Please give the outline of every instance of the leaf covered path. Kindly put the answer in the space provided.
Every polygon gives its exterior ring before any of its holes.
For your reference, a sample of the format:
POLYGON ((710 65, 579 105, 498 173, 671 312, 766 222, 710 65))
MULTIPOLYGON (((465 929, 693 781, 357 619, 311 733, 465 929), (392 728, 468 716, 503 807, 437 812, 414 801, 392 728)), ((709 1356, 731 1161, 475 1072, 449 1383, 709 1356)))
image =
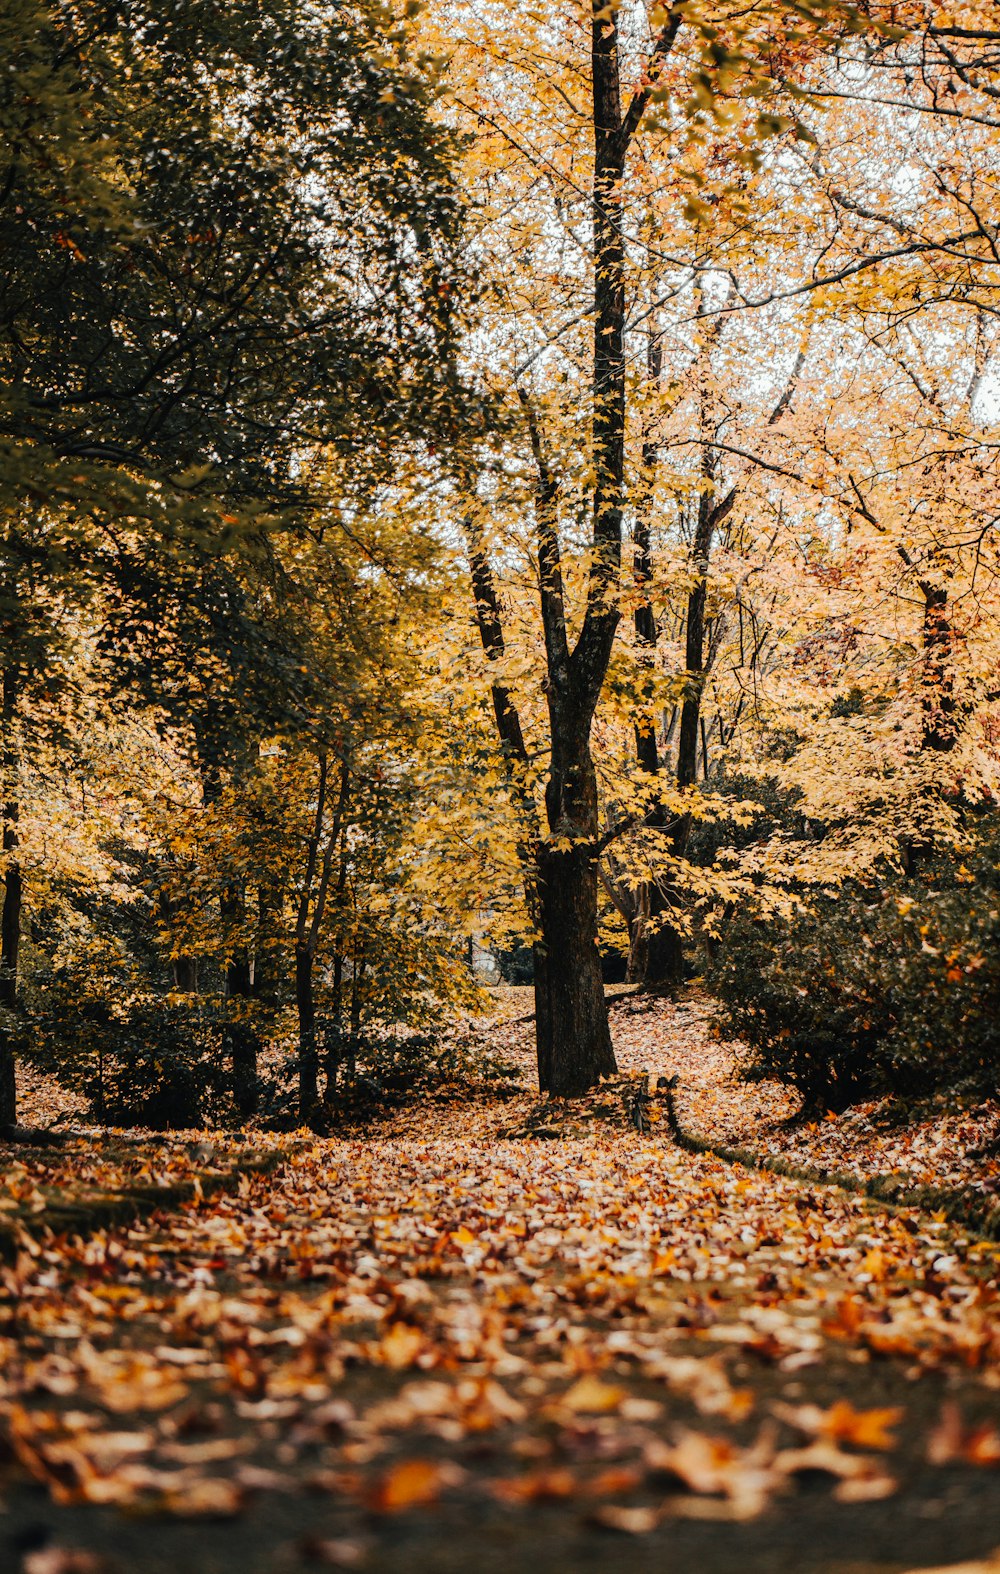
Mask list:
POLYGON ((412 1113, 379 1136, 314 1142, 293 1156, 276 1177, 247 1177, 239 1192, 67 1247, 66 1242, 27 1249, 4 1277, 2 1426, 12 1453, 1 1531, 29 1574, 48 1569, 32 1541, 87 1549, 123 1574, 175 1569, 263 1571, 340 1565, 388 1569, 506 1567, 513 1555, 541 1568, 662 1568, 885 1571, 946 1564, 1000 1545, 997 1250, 919 1214, 874 1212, 860 1199, 680 1153, 659 1130, 640 1136, 609 1115, 582 1138, 502 1139, 510 1108, 487 1100, 412 1113))

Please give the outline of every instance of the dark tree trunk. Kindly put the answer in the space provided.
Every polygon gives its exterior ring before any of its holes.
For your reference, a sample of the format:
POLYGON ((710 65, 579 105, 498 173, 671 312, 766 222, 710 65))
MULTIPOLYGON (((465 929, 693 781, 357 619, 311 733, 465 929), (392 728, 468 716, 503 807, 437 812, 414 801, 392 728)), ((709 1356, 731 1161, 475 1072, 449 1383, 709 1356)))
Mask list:
POLYGON ((923 644, 924 652, 922 750, 949 754, 956 745, 958 737, 958 722, 954 689, 953 654, 953 631, 949 614, 948 587, 926 583, 920 584, 924 599, 923 644))
MULTIPOLYGON (((538 833, 520 721, 505 685, 493 683, 494 711, 514 796, 533 835, 522 839, 526 896, 536 929, 535 964, 536 1031, 540 1088, 559 1094, 578 1094, 615 1069, 597 945, 598 825, 596 778, 590 750, 591 727, 604 684, 620 614, 618 600, 622 539, 626 397, 625 329, 626 311, 623 192, 628 149, 650 99, 653 85, 682 23, 674 13, 655 40, 640 89, 622 114, 615 7, 592 0, 591 64, 594 149, 593 219, 594 321, 591 430, 594 479, 592 499, 592 551, 583 622, 576 645, 570 650, 563 596, 557 511, 558 483, 550 473, 529 396, 519 387, 536 466, 535 519, 551 742, 550 775, 546 790, 547 839, 538 833)), ((471 568, 481 640, 489 660, 499 661, 505 651, 498 602, 482 540, 474 520, 469 522, 471 568)))
POLYGON ((365 971, 365 959, 363 946, 354 958, 351 993, 349 1030, 347 1049, 347 1073, 352 1084, 356 1076, 357 1053, 359 1047, 363 998, 362 988, 365 971))
POLYGON ((299 1119, 306 1126, 315 1120, 319 1105, 318 1090, 319 1061, 316 1028, 313 982, 313 955, 307 946, 297 945, 295 955, 295 990, 298 1019, 299 1058, 299 1119))
POLYGON ((545 1002, 543 1022, 548 1042, 539 1042, 539 1061, 548 1060, 548 1090, 558 1095, 578 1094, 617 1069, 612 1047, 598 948, 598 808, 596 776, 589 749, 589 725, 576 709, 549 691, 553 754, 546 791, 546 812, 552 840, 539 844, 539 894, 541 940, 545 955, 544 980, 545 1002))
POLYGON ((333 976, 330 1023, 326 1044, 325 1067, 326 1080, 325 1097, 328 1105, 333 1105, 336 1095, 337 1081, 342 1057, 343 1043, 343 984, 344 956, 339 950, 333 957, 333 976))
POLYGON ((3 676, 2 718, 3 726, 2 754, 5 780, 4 791, 2 845, 5 857, 4 896, 0 922, 0 1130, 16 1125, 16 1087, 14 1033, 14 1019, 17 1006, 19 953, 22 901, 22 875, 17 859, 19 809, 16 782, 18 760, 14 732, 18 694, 17 672, 9 666, 3 676))
MULTIPOLYGON (((234 1100, 238 1114, 245 1119, 255 1114, 259 1106, 258 1052, 259 1046, 257 1033, 252 1023, 244 1018, 238 1016, 227 1024, 226 1037, 232 1070, 234 1100)), ((247 1002, 253 998, 253 987, 249 960, 245 952, 240 952, 229 964, 226 974, 226 999, 247 1002)))
POLYGON ((602 1075, 613 1075, 617 1068, 612 1047, 597 942, 597 880, 592 853, 586 846, 566 852, 545 850, 541 870, 542 927, 545 951, 543 988, 549 1092, 569 1097, 587 1090, 602 1075))
POLYGON ((674 990, 685 978, 685 955, 680 935, 670 917, 674 905, 658 885, 654 885, 650 895, 650 925, 647 937, 647 956, 644 983, 649 989, 674 990))

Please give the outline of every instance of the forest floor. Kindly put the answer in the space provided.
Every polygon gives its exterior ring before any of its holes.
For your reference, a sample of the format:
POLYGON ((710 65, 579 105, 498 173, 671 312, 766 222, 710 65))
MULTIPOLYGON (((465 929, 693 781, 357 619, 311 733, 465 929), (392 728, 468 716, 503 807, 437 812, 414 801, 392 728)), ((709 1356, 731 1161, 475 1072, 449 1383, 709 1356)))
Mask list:
POLYGON ((887 1170, 993 1195, 995 1109, 927 1110, 902 1127, 877 1106, 807 1128, 783 1125, 795 1106, 778 1088, 735 1083, 732 1048, 712 1037, 705 1003, 621 999, 612 1017, 622 1079, 579 1102, 540 1101, 530 1092, 530 994, 503 990, 495 1019, 474 1029, 477 1043, 525 1077, 448 1086, 338 1137, 232 1143, 211 1133, 159 1139, 81 1131, 62 1149, 0 1152, 18 1253, 0 1272, 1 1567, 15 1574, 236 1574, 346 1567, 402 1571, 662 1569, 717 1574, 897 1574, 912 1570, 1000 1571, 1000 1247, 932 1213, 682 1150, 653 1100, 649 1130, 634 1130, 627 1109, 637 1072, 678 1077, 681 1126, 705 1139, 860 1176, 887 1170), (49 1235, 40 1223, 59 1192, 157 1185, 170 1184, 169 1206, 79 1237, 49 1235), (279 1167, 240 1174, 249 1151, 279 1167))

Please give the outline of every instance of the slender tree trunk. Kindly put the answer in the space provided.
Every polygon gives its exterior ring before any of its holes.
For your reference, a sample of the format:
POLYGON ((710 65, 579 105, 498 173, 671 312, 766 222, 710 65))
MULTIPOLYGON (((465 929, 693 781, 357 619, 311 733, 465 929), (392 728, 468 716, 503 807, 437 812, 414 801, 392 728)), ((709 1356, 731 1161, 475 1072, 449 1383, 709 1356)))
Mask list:
POLYGON ((357 1051, 359 1047, 363 996, 362 987, 366 966, 364 949, 362 945, 355 957, 353 966, 347 1058, 348 1075, 353 1084, 356 1074, 357 1051))
POLYGON ((923 634, 924 665, 922 707, 923 711, 921 745, 923 750, 939 753, 950 753, 956 745, 958 737, 958 723, 954 690, 953 647, 954 635, 949 612, 949 599, 947 586, 923 582, 920 586, 924 599, 923 634))
POLYGON ((309 1124, 315 1119, 319 1104, 318 1089, 319 1056, 317 1043, 313 981, 313 956, 309 946, 297 944, 295 954, 295 991, 298 1019, 299 1119, 304 1124, 309 1124))
MULTIPOLYGON (((680 937, 668 918, 672 907, 669 895, 658 880, 643 880, 636 894, 636 915, 629 925, 630 943, 626 981, 657 988, 674 987, 683 976, 683 952, 680 937)), ((642 597, 634 612, 634 629, 642 663, 652 668, 659 634, 649 594, 652 576, 651 525, 652 489, 658 451, 651 435, 643 443, 640 489, 637 499, 635 533, 635 578, 642 597)), ((652 708, 640 716, 635 727, 636 763, 652 783, 658 780, 663 767, 657 744, 656 718, 652 708)), ((668 834, 666 809, 659 791, 645 818, 645 827, 666 844, 668 834)), ((651 330, 647 351, 647 381, 658 386, 662 368, 662 346, 659 334, 651 330)))
POLYGON ((18 695, 18 674, 12 665, 4 670, 2 699, 4 794, 2 844, 5 857, 4 894, 0 923, 0 1130, 16 1125, 16 1083, 13 1033, 18 991, 18 972, 22 901, 22 876, 17 857, 19 809, 16 780, 18 761, 14 732, 18 695))
POLYGON ((326 1080, 325 1096, 328 1105, 333 1105, 336 1095, 337 1081, 342 1057, 343 1041, 343 985, 344 955, 338 949, 333 958, 333 971, 330 1026, 326 1046, 325 1068, 326 1080))
MULTIPOLYGON (((259 1106, 258 1054, 259 1044, 256 1030, 252 1023, 244 1018, 238 1017, 227 1023, 226 1036, 232 1069, 234 1100, 238 1114, 245 1119, 256 1113, 259 1106)), ((243 948, 230 962, 226 972, 226 995, 228 1000, 249 1002, 254 996, 249 957, 243 948)))

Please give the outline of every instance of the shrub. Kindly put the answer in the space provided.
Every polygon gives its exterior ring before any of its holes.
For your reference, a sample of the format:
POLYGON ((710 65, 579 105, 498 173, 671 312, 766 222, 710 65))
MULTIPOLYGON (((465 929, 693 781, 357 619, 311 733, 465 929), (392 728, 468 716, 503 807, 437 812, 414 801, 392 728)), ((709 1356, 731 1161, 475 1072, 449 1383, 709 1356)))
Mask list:
POLYGON ((509 1096, 518 1089, 519 1068, 487 1051, 471 1037, 448 1036, 443 1039, 431 1033, 389 1032, 368 1035, 358 1047, 357 1073, 338 1088, 336 1110, 329 1111, 332 1118, 338 1113, 358 1114, 403 1104, 411 1098, 430 1096, 447 1100, 460 1099, 487 1091, 500 1098, 509 1096))
POLYGON ((222 1023, 199 997, 172 998, 144 993, 113 995, 89 993, 79 987, 79 979, 55 975, 37 995, 25 1023, 27 1053, 34 1062, 55 1075, 62 1084, 83 1094, 94 1116, 102 1123, 158 1130, 198 1126, 217 1119, 224 1108, 230 1081, 222 1046, 222 1023))
POLYGON ((721 1004, 721 1026, 747 1044, 749 1053, 743 1069, 748 1081, 774 1077, 799 1089, 806 1110, 840 1109, 868 1094, 922 1095, 943 1088, 965 1087, 972 1093, 994 1092, 1000 1082, 1000 877, 991 847, 968 863, 942 861, 921 871, 919 879, 888 878, 880 889, 847 884, 839 893, 813 896, 790 918, 740 916, 731 923, 709 978, 721 1004))

